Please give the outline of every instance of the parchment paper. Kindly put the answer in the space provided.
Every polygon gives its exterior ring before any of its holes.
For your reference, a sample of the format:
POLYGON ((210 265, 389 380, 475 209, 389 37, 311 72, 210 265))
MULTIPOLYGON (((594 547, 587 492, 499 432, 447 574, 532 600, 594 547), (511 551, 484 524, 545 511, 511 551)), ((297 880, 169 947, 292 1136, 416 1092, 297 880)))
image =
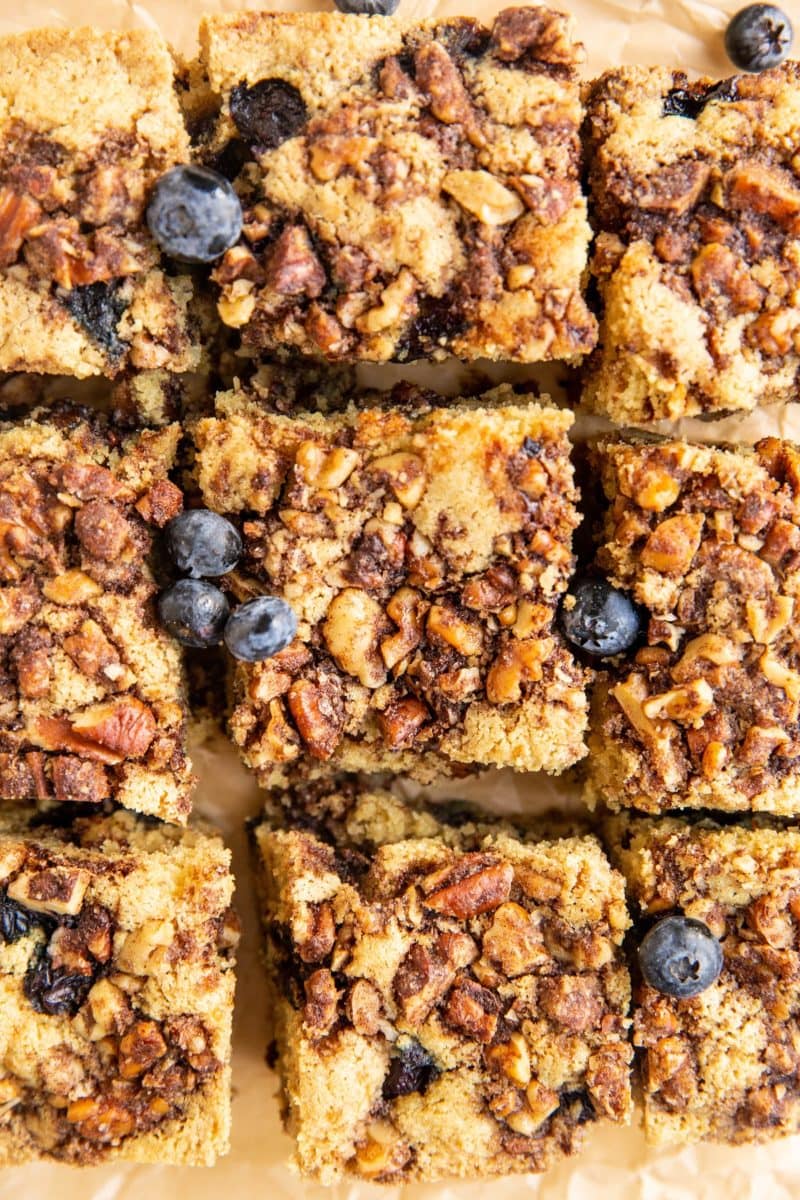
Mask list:
MULTIPOLYGON (((492 1200, 513 1200, 522 1194, 540 1200, 729 1200, 797 1200, 800 1196, 800 1136, 755 1148, 698 1147, 678 1153, 648 1151, 639 1130, 594 1129, 585 1153, 542 1176, 519 1176, 491 1183, 393 1188, 349 1184, 330 1190, 297 1180, 284 1165, 291 1145, 281 1129, 276 1095, 277 1079, 264 1065, 265 1019, 259 941, 242 820, 260 810, 258 791, 221 735, 206 727, 195 729, 193 755, 199 778, 195 807, 219 823, 233 849, 238 881, 237 903, 245 926, 239 962, 234 1048, 233 1148, 230 1156, 211 1170, 147 1167, 77 1169, 49 1166, 8 1169, 0 1174, 0 1200, 241 1200, 378 1200, 477 1200, 491 1189, 492 1200)), ((695 73, 731 74, 721 41, 728 16, 740 7, 739 0, 710 3, 686 0, 551 0, 555 7, 571 8, 588 51, 587 76, 613 65, 659 62, 695 73)), ((90 23, 109 30, 148 26, 160 29, 184 55, 193 54, 197 18, 203 12, 265 7, 245 0, 87 0, 0 0, 0 34, 45 25, 68 27, 90 23)), ((529 809, 551 803, 576 804, 566 785, 542 777, 496 772, 457 787, 457 795, 509 810, 529 809)), ((800 439, 800 405, 714 423, 689 420, 679 428, 688 436, 704 440, 753 441, 769 432, 800 439)), ((407 18, 468 13, 487 19, 503 5, 496 0, 402 0, 400 13, 407 18)), ((365 381, 381 385, 409 375, 452 393, 472 369, 444 367, 366 370, 365 381)), ((557 393, 560 370, 492 369, 491 378, 536 379, 557 393)), ((800 0, 782 0, 798 31, 797 53, 800 57, 800 0)), ((273 0, 275 9, 320 7, 309 0, 273 0)), ((598 426, 584 418, 576 430, 580 437, 598 426)))

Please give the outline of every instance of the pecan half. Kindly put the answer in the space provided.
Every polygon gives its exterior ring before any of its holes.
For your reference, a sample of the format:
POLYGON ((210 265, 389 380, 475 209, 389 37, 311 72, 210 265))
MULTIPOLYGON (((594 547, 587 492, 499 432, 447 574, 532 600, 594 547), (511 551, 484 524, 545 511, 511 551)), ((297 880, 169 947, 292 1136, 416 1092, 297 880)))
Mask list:
POLYGON ((494 909, 508 900, 513 880, 513 869, 510 863, 499 861, 492 855, 478 852, 463 854, 451 864, 423 878, 421 884, 425 897, 426 906, 438 912, 464 920, 494 909))
POLYGON ((327 680, 318 685, 306 679, 294 681, 287 694, 287 704, 298 731, 313 756, 324 761, 331 758, 340 740, 344 721, 340 697, 332 680, 327 680))
POLYGON ((281 233, 269 251, 265 266, 266 284, 280 294, 290 296, 305 295, 313 299, 320 295, 326 284, 326 275, 323 267, 313 249, 308 232, 303 226, 288 226, 281 233))

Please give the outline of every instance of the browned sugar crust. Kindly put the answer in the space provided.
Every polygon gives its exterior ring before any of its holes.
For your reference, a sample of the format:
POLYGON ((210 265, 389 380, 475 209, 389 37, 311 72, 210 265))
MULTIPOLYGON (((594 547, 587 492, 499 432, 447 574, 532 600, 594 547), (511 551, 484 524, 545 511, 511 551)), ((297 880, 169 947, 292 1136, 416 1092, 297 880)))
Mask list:
POLYGON ((70 827, 47 827, 28 809, 0 813, 0 1164, 6 1166, 40 1159, 90 1166, 114 1160, 209 1165, 228 1148, 230 1117, 230 1045, 236 922, 229 908, 233 888, 229 854, 216 836, 153 823, 128 813, 77 819, 70 827))
POLYGON ((592 217, 598 234, 591 264, 602 302, 600 345, 591 363, 584 399, 592 408, 625 425, 692 414, 754 408, 757 404, 794 399, 800 367, 800 310, 797 299, 800 276, 800 160, 795 152, 800 136, 799 65, 789 61, 772 70, 719 82, 705 79, 690 83, 684 74, 663 68, 627 68, 610 72, 591 86, 586 105, 592 217), (700 111, 695 120, 663 112, 687 95, 700 111))
POLYGON ((505 9, 489 29, 467 17, 410 24, 393 19, 329 14, 244 13, 208 18, 201 25, 201 68, 220 106, 204 156, 239 173, 237 183, 245 204, 244 236, 215 269, 221 315, 255 349, 291 350, 332 360, 387 360, 445 356, 533 361, 581 356, 594 345, 596 326, 580 292, 590 233, 580 183, 580 102, 575 70, 583 51, 573 42, 567 18, 544 7, 505 9), (254 130, 249 113, 257 103, 271 110, 267 131, 254 130))
POLYGON ((121 34, 59 29, 37 31, 0 38, 0 371, 22 370, 80 376, 113 375, 123 368, 189 370, 200 360, 187 312, 193 289, 189 276, 167 274, 145 224, 145 209, 153 183, 166 170, 189 157, 188 139, 173 86, 174 66, 169 50, 158 33, 141 30, 121 34))
POLYGON ((677 819, 641 820, 627 815, 609 821, 606 832, 613 860, 626 877, 633 915, 648 919, 676 910, 705 923, 722 942, 724 965, 717 982, 693 999, 676 1000, 642 983, 635 989, 634 1042, 641 1051, 645 1130, 649 1142, 661 1146, 709 1140, 735 1143, 762 1142, 800 1130, 799 1052, 796 1026, 800 1012, 800 933, 800 832, 797 828, 720 827, 707 820, 696 826, 677 819))
POLYGON ((220 397, 217 417, 200 422, 196 429, 197 475, 205 505, 234 519, 242 530, 245 557, 226 583, 238 600, 263 592, 280 595, 294 608, 300 627, 292 645, 264 663, 234 665, 231 731, 247 762, 266 784, 278 784, 292 772, 318 773, 332 769, 408 771, 422 780, 477 764, 560 771, 582 756, 586 713, 585 672, 576 665, 555 625, 555 611, 572 569, 571 536, 577 517, 568 439, 569 413, 518 401, 509 389, 501 389, 477 403, 409 410, 377 408, 287 417, 268 413, 241 392, 220 397))
MULTIPOLYGON (((329 1184, 347 1175, 391 1184, 542 1170, 581 1145, 585 1126, 595 1120, 628 1121, 630 1109, 628 1021, 629 976, 619 947, 628 922, 623 883, 592 836, 546 841, 530 840, 507 824, 466 822, 456 829, 404 806, 387 793, 346 789, 325 796, 317 808, 335 813, 324 842, 307 828, 256 827, 275 1040, 289 1132, 296 1138, 296 1163, 303 1173, 329 1184), (422 1061, 428 1074, 413 1077, 413 1064, 422 1061)), ((297 822, 306 823, 303 792, 286 801, 297 822)))
POLYGON ((724 450, 670 441, 654 444, 603 443, 596 462, 607 503, 597 556, 598 567, 645 608, 645 644, 610 666, 594 697, 589 759, 589 799, 656 813, 673 808, 697 807, 790 814, 800 812, 800 650, 795 612, 800 544, 800 451, 791 443, 768 438, 751 450, 724 450))
POLYGON ((182 493, 169 479, 180 431, 177 424, 124 439, 99 420, 69 412, 0 426, 0 798, 95 803, 106 799, 169 820, 185 821, 190 807, 191 768, 185 753, 185 710, 180 649, 158 625, 155 608, 156 585, 151 568, 153 545, 160 526, 182 509, 182 493))

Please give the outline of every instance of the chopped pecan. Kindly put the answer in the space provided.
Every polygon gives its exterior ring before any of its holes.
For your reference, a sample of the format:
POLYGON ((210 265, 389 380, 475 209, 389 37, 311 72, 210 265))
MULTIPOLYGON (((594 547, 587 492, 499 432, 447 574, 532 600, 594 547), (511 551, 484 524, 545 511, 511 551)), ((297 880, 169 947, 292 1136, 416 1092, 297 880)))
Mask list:
POLYGON ((598 1026, 604 1010, 604 1004, 597 979, 593 976, 569 976, 565 975, 554 979, 546 979, 541 981, 539 997, 542 1010, 555 1021, 573 1033, 579 1033, 598 1026))
POLYGON ((309 976, 305 982, 305 1003, 303 1011, 303 1017, 306 1028, 316 1037, 321 1037, 330 1032, 338 1019, 338 1002, 339 994, 332 974, 327 968, 320 968, 309 976))
POLYGON ((714 702, 714 693, 706 679, 696 679, 690 683, 653 696, 641 706, 646 717, 651 720, 666 718, 682 724, 694 724, 700 721, 712 707, 714 702))
POLYGON ((565 179, 559 180, 548 179, 538 175, 527 174, 514 177, 509 180, 513 188, 518 192, 527 208, 532 211, 543 224, 554 224, 575 206, 580 194, 577 182, 565 179))
POLYGON ((145 521, 162 529, 168 522, 181 512, 183 505, 183 495, 180 489, 168 480, 163 479, 155 482, 152 486, 135 504, 136 509, 145 521))
POLYGON ((782 226, 793 226, 800 211, 800 190, 790 174, 751 160, 740 164, 728 171, 723 180, 728 205, 735 210, 743 210, 767 215, 782 226))
POLYGON ((365 1139, 357 1145, 355 1155, 355 1167, 359 1174, 368 1180, 380 1180, 391 1177, 406 1166, 414 1152, 402 1138, 395 1127, 389 1121, 372 1121, 366 1131, 365 1139))
POLYGON ((446 602, 431 605, 427 617, 427 631, 430 638, 439 639, 452 647, 460 654, 467 657, 481 654, 483 646, 483 631, 480 625, 470 617, 462 616, 454 606, 446 602))
POLYGON ((545 946, 539 922, 531 913, 518 904, 510 902, 501 905, 495 912, 492 923, 483 936, 482 944, 484 953, 492 962, 496 963, 509 979, 529 973, 548 960, 550 956, 545 946))
POLYGON ((451 864, 424 877, 421 881, 426 906, 438 912, 464 920, 495 909, 508 900, 513 880, 513 869, 510 863, 498 860, 494 855, 478 852, 462 854, 451 864))
POLYGON ((445 124, 460 124, 482 143, 478 130, 477 115, 466 89, 461 75, 454 61, 440 43, 432 40, 421 47, 415 55, 415 78, 417 86, 429 97, 431 110, 435 117, 445 124))
POLYGON ((135 1079, 147 1071, 167 1053, 167 1045, 156 1023, 150 1020, 140 1020, 122 1037, 119 1044, 118 1063, 121 1079, 135 1079))
POLYGON ((699 513, 683 513, 668 518, 656 526, 642 549, 641 558, 643 565, 665 574, 677 575, 684 574, 688 569, 700 545, 705 517, 699 513))
POLYGON ((8 886, 8 897, 35 911, 73 916, 79 913, 91 878, 88 871, 78 868, 53 867, 34 872, 22 872, 8 886))
POLYGON ((466 1034, 473 1040, 484 1043, 491 1043, 497 1028, 499 1015, 502 1010, 502 1002, 497 995, 469 978, 461 978, 451 990, 445 1008, 445 1018, 450 1026, 466 1034))
POLYGON ((488 1064, 519 1087, 526 1087, 531 1079, 531 1066, 530 1055, 525 1037, 520 1033, 513 1033, 507 1041, 500 1042, 485 1051, 485 1057, 488 1064))
POLYGON ((386 681, 386 669, 378 648, 381 635, 389 627, 382 606, 364 591, 357 588, 345 588, 334 597, 329 606, 322 628, 322 633, 327 647, 338 666, 368 688, 377 688, 386 681))
POLYGON ((130 672, 122 666, 117 649, 108 639, 99 625, 90 618, 82 623, 79 632, 65 639, 63 645, 65 651, 86 676, 93 679, 102 676, 104 682, 112 687, 125 686, 131 682, 130 672))
POLYGON ((761 306, 763 298, 762 288, 751 278, 747 265, 728 246, 712 243, 702 247, 693 260, 691 267, 692 279, 696 293, 703 304, 707 305, 719 298, 729 302, 734 313, 756 312, 761 306))
POLYGON ((632 1053, 631 1047, 627 1044, 602 1047, 589 1056, 586 1073, 586 1086, 597 1114, 615 1121, 623 1120, 629 1110, 631 1097, 630 1064, 632 1053))
POLYGON ((353 984, 348 993, 346 1003, 346 1009, 348 1017, 356 1031, 364 1036, 373 1037, 379 1032, 382 1018, 382 1002, 380 993, 376 987, 366 979, 359 979, 353 984))
POLYGON ((40 699, 47 696, 50 688, 51 672, 52 639, 47 630, 23 628, 11 649, 10 658, 16 670, 20 694, 29 699, 40 699))
POLYGON ((299 473, 305 482, 312 487, 323 489, 334 489, 342 486, 359 463, 360 457, 357 451, 342 446, 327 447, 312 440, 306 440, 300 444, 295 454, 295 462, 299 473))
POLYGON ((333 181, 347 168, 358 169, 368 160, 377 147, 376 139, 363 136, 349 136, 338 134, 327 134, 315 139, 310 147, 309 162, 311 170, 315 177, 323 182, 333 181))
POLYGON ((371 460, 367 465, 367 471, 385 479, 397 499, 404 508, 411 509, 417 506, 424 493, 427 483, 423 461, 418 455, 401 451, 371 460))
POLYGON ((60 490, 78 498, 84 502, 97 499, 113 500, 121 498, 124 493, 124 487, 109 469, 93 464, 77 463, 67 463, 60 469, 59 476, 60 490))
POLYGON ((41 600, 33 587, 25 586, 21 587, 6 587, 0 588, 0 635, 10 635, 18 633, 38 611, 41 605, 41 600))
POLYGON ((150 708, 134 696, 125 696, 116 700, 94 705, 71 717, 72 731, 84 741, 100 747, 116 756, 116 762, 127 758, 140 758, 145 755, 156 733, 157 727, 155 716, 150 708))
POLYGON ((333 678, 327 676, 318 685, 306 679, 295 680, 287 694, 287 704, 301 737, 313 756, 324 761, 331 758, 340 740, 344 721, 340 696, 333 678))
POLYGON ((15 262, 26 234, 37 222, 41 214, 41 208, 35 200, 28 196, 22 195, 3 185, 0 189, 0 268, 7 267, 15 262))
POLYGON ((102 561, 111 562, 118 559, 131 540, 131 528, 127 520, 115 505, 105 500, 91 500, 78 510, 75 519, 75 534, 89 555, 102 561))
POLYGON ((456 967, 433 948, 428 948, 415 942, 400 964, 394 979, 394 994, 406 1019, 413 1028, 422 1024, 434 1007, 450 988, 456 975, 456 967))
POLYGON ((503 564, 499 564, 490 568, 482 575, 471 578, 462 591, 462 602, 468 608, 483 612, 498 612, 510 604, 515 600, 518 592, 517 578, 511 568, 503 564))
POLYGON ((391 670, 418 646, 423 637, 422 620, 428 608, 428 603, 417 590, 407 587, 401 587, 388 601, 386 607, 387 616, 398 626, 398 631, 382 639, 380 649, 385 665, 391 670))
POLYGON ((458 170, 448 172, 442 180, 441 189, 452 196, 461 207, 487 226, 501 226, 514 222, 526 209, 519 195, 505 186, 493 174, 483 170, 458 170))
POLYGON ((83 604, 88 600, 100 595, 103 589, 99 583, 84 572, 76 569, 72 569, 50 579, 43 584, 42 591, 45 597, 54 603, 67 606, 83 604))
POLYGON ((560 1098, 557 1092, 542 1085, 538 1080, 532 1079, 525 1091, 525 1105, 505 1118, 507 1125, 516 1132, 530 1138, 539 1130, 546 1119, 560 1107, 560 1098))
POLYGON ((309 963, 319 962, 325 959, 334 947, 336 934, 336 927, 332 908, 326 901, 318 904, 311 904, 304 906, 302 917, 293 930, 293 934, 298 954, 302 961, 309 963))
POLYGON ((543 664, 549 657, 552 650, 552 639, 522 639, 512 638, 502 645, 487 674, 486 681, 486 696, 491 704, 515 703, 520 700, 524 683, 541 681, 543 664))
POLYGON ((636 182, 634 193, 635 202, 639 208, 649 211, 670 213, 681 216, 697 204, 708 182, 711 173, 708 164, 694 160, 686 160, 662 166, 653 174, 636 182))
POLYGON ((564 15, 542 7, 513 7, 502 10, 495 19, 492 31, 491 50, 503 62, 515 62, 524 58, 565 66, 572 66, 581 60, 581 48, 571 40, 569 19, 564 15))
POLYGON ((781 950, 794 946, 795 926, 790 916, 776 899, 769 895, 760 896, 750 904, 746 912, 746 919, 749 926, 759 934, 771 948, 781 950))
POLYGON ((265 284, 280 294, 290 296, 305 295, 313 299, 320 295, 326 284, 326 275, 323 267, 314 251, 308 232, 303 226, 286 226, 270 249, 265 265, 265 284))
POLYGON ((430 720, 431 714, 427 707, 420 701, 411 696, 391 702, 377 717, 378 725, 382 735, 391 748, 400 749, 413 744, 423 726, 430 720))

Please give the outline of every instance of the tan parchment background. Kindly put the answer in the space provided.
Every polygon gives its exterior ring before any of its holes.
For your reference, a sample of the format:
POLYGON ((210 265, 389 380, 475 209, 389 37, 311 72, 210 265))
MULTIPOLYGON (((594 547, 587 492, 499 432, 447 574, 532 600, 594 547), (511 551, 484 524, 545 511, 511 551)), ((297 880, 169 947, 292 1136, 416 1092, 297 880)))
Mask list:
MULTIPOLYGON (((259 809, 258 793, 222 737, 196 730, 194 756, 198 775, 197 808, 218 821, 233 848, 239 883, 236 901, 246 924, 240 961, 235 1031, 233 1145, 231 1155, 211 1170, 149 1167, 75 1169, 49 1166, 8 1169, 0 1174, 0 1200, 226 1200, 379 1200, 460 1200, 477 1200, 491 1188, 492 1200, 513 1200, 522 1195, 538 1200, 759 1200, 800 1200, 800 1136, 757 1148, 698 1147, 681 1153, 647 1151, 640 1130, 594 1130, 585 1153, 544 1176, 517 1177, 492 1183, 397 1189, 354 1184, 328 1190, 298 1181, 284 1165, 291 1144, 280 1129, 275 1078, 264 1065, 265 1024, 255 920, 242 820, 259 809)), ((660 63, 716 76, 730 73, 721 40, 727 17, 741 5, 733 0, 551 0, 556 7, 571 7, 588 52, 586 76, 618 63, 660 63)), ((186 55, 194 50, 196 19, 202 12, 264 7, 241 0, 0 0, 0 34, 46 25, 66 27, 90 23, 105 28, 157 27, 186 55)), ((458 794, 508 808, 532 807, 547 801, 574 802, 574 798, 545 779, 497 774, 458 788, 458 794)), ((696 438, 752 441, 770 431, 800 439, 800 404, 786 410, 715 424, 686 422, 686 431, 696 438)), ((497 0, 402 0, 400 13, 407 18, 467 13, 488 19, 501 5, 497 0)), ((444 366, 425 378, 451 392, 457 384, 458 372, 444 366)), ((800 0, 783 1, 798 31, 797 53, 800 57, 800 0)), ((274 7, 283 9, 320 7, 311 0, 274 0, 274 7)), ((403 376, 402 369, 390 368, 368 374, 372 383, 403 376)), ((525 378, 524 370, 514 369, 513 378, 525 378)))

